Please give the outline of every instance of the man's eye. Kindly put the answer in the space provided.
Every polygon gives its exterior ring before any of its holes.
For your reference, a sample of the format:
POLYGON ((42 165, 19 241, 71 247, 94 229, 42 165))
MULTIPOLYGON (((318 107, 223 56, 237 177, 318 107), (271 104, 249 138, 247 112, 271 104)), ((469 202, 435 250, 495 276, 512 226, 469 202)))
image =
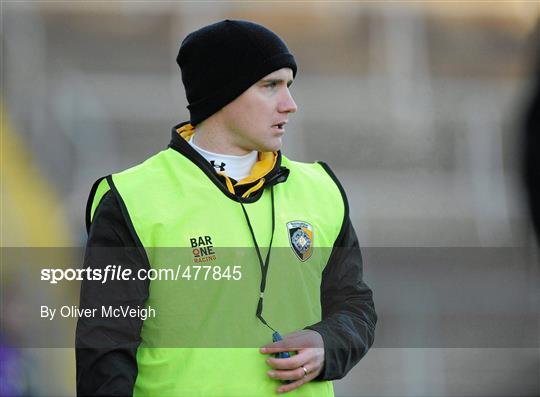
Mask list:
POLYGON ((277 87, 277 82, 271 82, 267 84, 266 87, 270 88, 274 88, 277 87))

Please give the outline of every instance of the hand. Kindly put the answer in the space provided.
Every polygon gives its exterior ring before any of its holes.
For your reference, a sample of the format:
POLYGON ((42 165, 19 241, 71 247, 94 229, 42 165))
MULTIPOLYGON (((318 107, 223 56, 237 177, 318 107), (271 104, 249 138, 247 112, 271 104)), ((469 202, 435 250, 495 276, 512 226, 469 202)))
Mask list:
POLYGON ((278 393, 285 393, 300 387, 317 377, 323 369, 324 361, 324 343, 322 337, 318 332, 311 330, 302 330, 290 334, 284 335, 283 340, 263 346, 259 351, 264 354, 275 354, 281 352, 297 351, 297 355, 292 355, 290 358, 280 359, 272 357, 268 358, 267 362, 273 369, 268 372, 268 376, 274 379, 285 380, 292 380, 292 383, 282 385, 277 390, 278 393))

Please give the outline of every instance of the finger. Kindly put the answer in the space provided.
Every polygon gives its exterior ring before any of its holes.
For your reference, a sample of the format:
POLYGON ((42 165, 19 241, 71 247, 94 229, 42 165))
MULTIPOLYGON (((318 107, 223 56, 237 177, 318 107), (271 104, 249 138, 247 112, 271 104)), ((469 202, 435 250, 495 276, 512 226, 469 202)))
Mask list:
POLYGON ((280 370, 290 370, 298 368, 303 364, 310 361, 314 358, 313 353, 310 353, 310 349, 306 349, 295 355, 289 358, 277 358, 269 357, 266 361, 272 368, 280 370))
POLYGON ((296 368, 292 370, 271 370, 267 372, 268 376, 274 379, 284 380, 288 380, 292 381, 302 379, 306 374, 306 373, 301 366, 300 368, 296 368))
POLYGON ((312 380, 316 377, 316 375, 312 373, 308 373, 308 375, 288 384, 285 384, 279 387, 277 390, 278 393, 285 393, 293 390, 298 388, 312 380))
POLYGON ((268 354, 269 353, 271 354, 280 352, 287 351, 287 344, 285 340, 281 340, 276 342, 270 343, 260 348, 260 352, 264 354, 268 354))
POLYGON ((312 374, 315 378, 322 370, 322 362, 316 361, 318 360, 313 360, 298 367, 291 370, 278 370, 272 369, 268 371, 268 375, 273 378, 283 380, 297 380, 302 378, 307 375, 312 374))
POLYGON ((282 352, 293 351, 295 351, 295 349, 288 347, 285 343, 281 343, 284 341, 275 342, 281 344, 279 345, 274 346, 274 344, 270 345, 268 345, 265 347, 260 348, 260 353, 265 354, 274 354, 282 352))

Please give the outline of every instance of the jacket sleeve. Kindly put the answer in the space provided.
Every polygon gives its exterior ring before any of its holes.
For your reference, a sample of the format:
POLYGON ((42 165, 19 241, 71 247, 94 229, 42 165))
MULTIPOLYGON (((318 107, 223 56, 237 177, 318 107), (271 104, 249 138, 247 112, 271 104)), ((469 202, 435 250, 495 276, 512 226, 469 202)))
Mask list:
POLYGON ((321 291, 322 321, 305 328, 314 330, 321 334, 325 347, 325 364, 323 370, 318 379, 328 380, 341 379, 361 360, 373 343, 375 327, 377 318, 372 297, 372 291, 363 281, 362 259, 357 236, 348 215, 346 215, 341 232, 334 245, 328 262, 322 274, 321 291))
MULTIPOLYGON (((149 282, 140 280, 118 281, 99 281, 83 280, 81 285, 80 308, 96 308, 96 316, 79 318, 76 331, 77 396, 132 396, 137 372, 136 352, 140 342, 140 333, 143 321, 139 318, 123 317, 102 317, 101 307, 143 306, 148 297, 149 282)), ((146 258, 135 242, 120 209, 120 205, 113 192, 109 191, 103 197, 95 213, 94 220, 90 227, 84 260, 84 268, 103 269, 108 265, 120 265, 124 268, 131 268, 134 275, 141 268, 147 268, 146 258)))

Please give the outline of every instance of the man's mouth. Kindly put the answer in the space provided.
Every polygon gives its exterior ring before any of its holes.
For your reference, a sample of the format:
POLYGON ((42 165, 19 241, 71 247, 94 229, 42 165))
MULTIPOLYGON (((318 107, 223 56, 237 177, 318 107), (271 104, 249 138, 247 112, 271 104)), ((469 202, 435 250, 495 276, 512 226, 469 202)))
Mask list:
POLYGON ((285 121, 277 123, 273 125, 272 124, 272 129, 276 130, 277 131, 283 132, 284 130, 284 128, 287 123, 288 122, 285 121))

